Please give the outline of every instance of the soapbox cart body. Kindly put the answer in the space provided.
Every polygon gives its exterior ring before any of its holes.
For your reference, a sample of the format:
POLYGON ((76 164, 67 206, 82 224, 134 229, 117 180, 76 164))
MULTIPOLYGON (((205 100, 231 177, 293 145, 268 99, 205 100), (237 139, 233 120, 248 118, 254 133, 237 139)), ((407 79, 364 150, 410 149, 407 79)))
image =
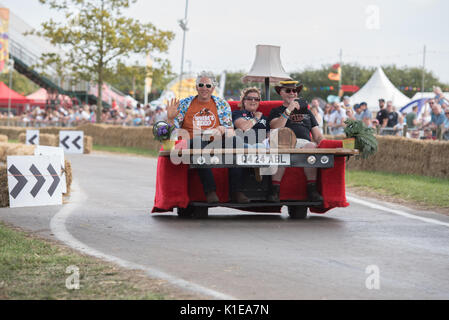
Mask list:
MULTIPOLYGON (((349 205, 346 200, 345 189, 345 164, 346 158, 358 154, 358 150, 342 148, 342 140, 322 140, 317 149, 214 149, 205 151, 200 149, 176 149, 169 151, 160 150, 157 168, 156 189, 153 213, 172 211, 176 208, 179 217, 191 217, 204 218, 208 216, 208 208, 220 206, 238 209, 243 211, 273 213, 280 213, 283 205, 287 206, 291 218, 301 219, 307 216, 308 209, 315 213, 323 213, 335 207, 345 207, 349 205), (228 170, 232 167, 246 167, 244 178, 243 192, 252 201, 247 204, 236 203, 230 202, 230 196, 228 170), (286 170, 280 186, 280 202, 270 202, 266 201, 271 185, 271 175, 263 175, 259 178, 254 169, 267 167, 271 165, 284 166, 286 170), (207 203, 200 179, 195 169, 211 167, 217 188, 216 192, 220 201, 216 203, 207 203), (303 167, 315 167, 319 169, 317 183, 324 201, 316 202, 307 201, 306 188, 306 180, 303 167), (169 155, 174 153, 183 162, 176 164, 169 155)), ((259 108, 267 117, 272 107, 277 107, 283 103, 279 101, 263 101, 259 108)), ((230 102, 232 109, 237 108, 236 103, 230 102)))

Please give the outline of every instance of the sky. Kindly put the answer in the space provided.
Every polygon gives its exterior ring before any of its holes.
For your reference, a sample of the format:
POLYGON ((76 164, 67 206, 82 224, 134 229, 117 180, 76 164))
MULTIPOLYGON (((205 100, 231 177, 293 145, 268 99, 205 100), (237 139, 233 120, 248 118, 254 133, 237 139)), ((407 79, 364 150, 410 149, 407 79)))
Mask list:
MULTIPOLYGON (((208 70, 219 73, 225 70, 249 72, 255 57, 257 44, 280 45, 281 63, 287 72, 299 71, 309 67, 318 68, 325 64, 339 63, 341 49, 343 63, 357 63, 363 66, 389 65, 422 67, 424 45, 426 49, 425 65, 443 82, 449 83, 449 42, 446 34, 449 29, 449 0, 344 0, 340 1, 324 0, 314 1, 292 0, 277 1, 259 0, 188 0, 188 31, 186 37, 184 71, 198 72, 208 70)), ((160 29, 173 31, 176 35, 165 57, 170 60, 175 72, 180 72, 183 33, 177 21, 184 18, 186 0, 138 0, 126 13, 142 22, 150 22, 160 29)), ((55 14, 37 0, 0 0, 2 4, 33 27, 37 27, 55 14)))

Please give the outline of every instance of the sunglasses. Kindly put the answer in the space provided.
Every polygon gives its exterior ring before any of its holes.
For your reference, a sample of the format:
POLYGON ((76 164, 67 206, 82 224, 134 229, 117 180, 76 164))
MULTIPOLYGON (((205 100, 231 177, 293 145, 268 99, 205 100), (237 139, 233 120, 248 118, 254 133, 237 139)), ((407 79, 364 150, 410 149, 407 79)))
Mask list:
POLYGON ((299 91, 296 89, 284 89, 287 94, 292 93, 296 93, 299 91))
POLYGON ((433 105, 435 103, 433 102, 429 102, 430 105, 433 105))
POLYGON ((250 101, 255 101, 259 102, 261 99, 260 98, 252 97, 246 97, 245 100, 250 101))
POLYGON ((199 82, 198 87, 202 88, 202 87, 206 86, 206 88, 210 88, 208 89, 212 88, 212 84, 208 84, 200 83, 199 82))

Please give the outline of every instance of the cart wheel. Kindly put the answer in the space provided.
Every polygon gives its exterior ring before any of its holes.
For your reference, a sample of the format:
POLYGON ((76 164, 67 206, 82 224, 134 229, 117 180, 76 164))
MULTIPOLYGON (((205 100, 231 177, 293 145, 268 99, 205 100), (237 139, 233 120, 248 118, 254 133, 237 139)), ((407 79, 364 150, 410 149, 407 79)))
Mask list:
POLYGON ((208 207, 204 207, 196 206, 197 207, 193 207, 193 211, 191 217, 194 218, 199 219, 203 219, 208 217, 208 207))
POLYGON ((185 208, 179 208, 178 206, 177 212, 178 216, 182 218, 191 218, 193 213, 193 209, 195 209, 191 206, 189 206, 185 208))
POLYGON ((304 206, 288 206, 288 213, 291 219, 305 219, 307 216, 307 212, 308 208, 304 206))
POLYGON ((190 205, 186 208, 178 208, 178 212, 177 213, 179 217, 184 218, 194 218, 199 219, 208 217, 208 207, 196 207, 194 206, 190 205))

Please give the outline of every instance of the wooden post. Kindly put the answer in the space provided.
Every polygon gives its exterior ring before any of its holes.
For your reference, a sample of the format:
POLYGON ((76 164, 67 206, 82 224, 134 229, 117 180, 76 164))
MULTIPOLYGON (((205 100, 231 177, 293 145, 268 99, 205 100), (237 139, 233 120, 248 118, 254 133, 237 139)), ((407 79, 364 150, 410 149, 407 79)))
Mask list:
POLYGON ((408 130, 406 123, 403 127, 403 137, 407 137, 407 128, 408 130))

